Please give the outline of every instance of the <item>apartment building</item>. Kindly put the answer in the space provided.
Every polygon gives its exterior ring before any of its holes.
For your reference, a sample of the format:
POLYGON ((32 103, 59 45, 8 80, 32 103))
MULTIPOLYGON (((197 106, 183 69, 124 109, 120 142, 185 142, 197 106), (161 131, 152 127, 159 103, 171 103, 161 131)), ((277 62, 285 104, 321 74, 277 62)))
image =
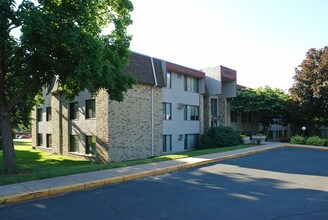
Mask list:
POLYGON ((82 92, 72 100, 67 100, 58 90, 58 80, 54 80, 48 87, 42 90, 42 94, 46 101, 42 106, 38 107, 33 111, 32 142, 33 146, 42 150, 67 156, 107 162, 140 159, 172 152, 178 152, 193 149, 200 135, 211 126, 229 125, 230 114, 229 107, 229 98, 235 96, 236 71, 222 66, 205 70, 196 70, 169 62, 132 52, 130 64, 125 68, 126 72, 136 77, 139 82, 125 94, 124 102, 117 102, 109 99, 108 94, 101 90, 95 98, 87 91, 82 92), (206 72, 214 73, 208 77, 206 72), (212 111, 207 109, 217 109, 212 111))

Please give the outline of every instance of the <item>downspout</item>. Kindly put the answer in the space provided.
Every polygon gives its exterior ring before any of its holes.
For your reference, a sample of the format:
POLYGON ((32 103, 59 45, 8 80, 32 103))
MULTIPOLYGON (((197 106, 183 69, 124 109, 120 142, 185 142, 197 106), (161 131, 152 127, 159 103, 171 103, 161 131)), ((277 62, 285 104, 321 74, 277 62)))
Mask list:
POLYGON ((151 61, 153 74, 155 85, 152 87, 151 92, 151 156, 154 156, 154 90, 156 86, 157 88, 157 81, 156 74, 154 66, 153 58, 151 56, 151 61))

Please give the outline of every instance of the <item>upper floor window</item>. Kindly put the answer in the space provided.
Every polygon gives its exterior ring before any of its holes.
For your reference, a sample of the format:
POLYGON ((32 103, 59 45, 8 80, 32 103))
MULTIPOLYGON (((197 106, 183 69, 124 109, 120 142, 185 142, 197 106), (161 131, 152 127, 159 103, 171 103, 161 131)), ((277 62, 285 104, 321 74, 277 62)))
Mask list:
POLYGON ((71 120, 78 119, 78 102, 72 102, 74 103, 70 103, 69 106, 69 117, 71 120))
POLYGON ((187 120, 199 120, 199 106, 195 106, 187 105, 185 106, 184 119, 187 120))
POLYGON ((172 118, 172 105, 171 103, 163 102, 163 120, 171 120, 172 118))
POLYGON ((52 116, 51 111, 51 107, 47 107, 46 110, 46 121, 50 121, 52 116))
POLYGON ((172 88, 172 73, 171 72, 167 72, 167 83, 166 87, 168 88, 172 88))
POLYGON ((42 121, 42 108, 38 108, 37 111, 37 121, 42 121))
POLYGON ((190 92, 198 93, 199 92, 198 79, 186 76, 184 78, 184 90, 190 92))
POLYGON ((211 116, 216 117, 218 116, 218 100, 213 98, 211 100, 211 116))
POLYGON ((86 113, 86 118, 95 118, 96 116, 96 112, 95 99, 90 99, 92 100, 86 100, 86 111, 85 109, 86 113))

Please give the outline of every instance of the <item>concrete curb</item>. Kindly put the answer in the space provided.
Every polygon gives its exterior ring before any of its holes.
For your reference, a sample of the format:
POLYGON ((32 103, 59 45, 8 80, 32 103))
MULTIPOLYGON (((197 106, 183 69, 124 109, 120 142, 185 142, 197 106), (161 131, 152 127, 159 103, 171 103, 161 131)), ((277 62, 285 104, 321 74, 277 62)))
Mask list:
MULTIPOLYGON (((128 181, 147 177, 176 171, 217 162, 258 153, 274 149, 285 147, 309 148, 313 149, 328 150, 328 147, 316 147, 304 145, 284 144, 277 144, 279 145, 269 146, 265 148, 255 149, 248 151, 210 159, 203 158, 200 156, 200 161, 194 162, 185 162, 185 164, 169 166, 164 168, 156 168, 155 170, 147 171, 142 171, 138 173, 128 174, 103 179, 72 184, 60 187, 56 187, 50 188, 43 190, 39 190, 33 191, 29 188, 30 192, 26 193, 19 193, 12 195, 5 195, 0 198, 0 204, 5 204, 19 202, 39 198, 67 193, 75 191, 85 190, 93 188, 100 187, 107 185, 115 184, 128 181)), ((184 159, 179 159, 176 161, 183 160, 184 159)))

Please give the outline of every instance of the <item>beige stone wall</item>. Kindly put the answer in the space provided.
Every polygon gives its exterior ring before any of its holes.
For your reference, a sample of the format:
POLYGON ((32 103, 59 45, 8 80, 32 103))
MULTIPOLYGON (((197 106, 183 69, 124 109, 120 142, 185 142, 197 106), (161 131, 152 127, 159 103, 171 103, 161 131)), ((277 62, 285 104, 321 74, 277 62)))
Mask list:
POLYGON ((60 142, 61 136, 59 128, 59 115, 60 111, 59 100, 59 95, 57 94, 53 94, 51 98, 52 116, 52 151, 55 153, 60 153, 60 142))
MULTIPOLYGON (((109 101, 109 152, 111 161, 120 161, 145 158, 151 156, 151 140, 152 128, 151 124, 152 120, 151 106, 152 102, 152 86, 137 84, 125 94, 124 102, 109 101)), ((162 153, 162 129, 163 125, 162 118, 162 97, 161 88, 154 88, 153 92, 154 96, 154 155, 158 155, 162 153)))
POLYGON ((104 90, 100 90, 96 98, 96 132, 97 136, 96 141, 96 145, 97 159, 102 162, 109 162, 108 142, 109 142, 108 138, 109 138, 108 134, 109 128, 109 113, 108 115, 109 109, 108 110, 109 101, 109 97, 106 91, 104 90))
POLYGON ((219 107, 219 125, 222 126, 230 126, 230 102, 227 101, 226 98, 220 98, 218 99, 219 107))
POLYGON ((204 133, 205 123, 205 117, 204 119, 205 114, 204 109, 205 111, 204 104, 204 95, 200 94, 199 104, 200 114, 200 134, 203 134, 204 133))
POLYGON ((204 124, 204 131, 206 132, 211 126, 211 122, 210 111, 211 107, 210 96, 204 96, 203 101, 204 108, 203 106, 204 112, 204 118, 203 116, 204 124))

